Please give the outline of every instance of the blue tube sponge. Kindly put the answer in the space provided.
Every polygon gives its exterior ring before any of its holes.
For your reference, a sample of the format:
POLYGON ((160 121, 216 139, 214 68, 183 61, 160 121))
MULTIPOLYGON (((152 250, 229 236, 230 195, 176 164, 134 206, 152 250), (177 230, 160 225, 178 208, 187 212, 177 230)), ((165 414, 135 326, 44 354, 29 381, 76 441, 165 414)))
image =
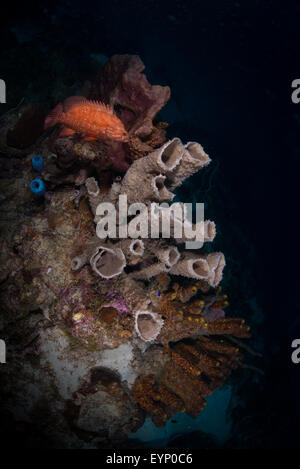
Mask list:
POLYGON ((41 173, 44 167, 44 161, 42 156, 38 154, 35 154, 32 159, 32 165, 33 169, 40 173, 41 173))
POLYGON ((33 180, 32 180, 30 184, 30 188, 33 193, 40 196, 44 195, 45 191, 45 185, 42 179, 38 178, 33 180))

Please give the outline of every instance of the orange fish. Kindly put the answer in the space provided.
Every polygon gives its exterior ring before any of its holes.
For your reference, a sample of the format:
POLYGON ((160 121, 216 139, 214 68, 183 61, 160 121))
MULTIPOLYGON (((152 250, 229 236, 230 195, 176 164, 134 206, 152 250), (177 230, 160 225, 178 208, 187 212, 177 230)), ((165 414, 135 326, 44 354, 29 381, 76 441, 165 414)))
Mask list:
POLYGON ((58 136, 72 135, 77 132, 83 134, 86 140, 111 140, 120 142, 124 142, 128 141, 128 134, 122 122, 114 113, 113 109, 109 106, 97 101, 92 101, 80 96, 72 96, 57 105, 48 115, 45 120, 44 129, 48 129, 59 123, 64 125, 58 136))

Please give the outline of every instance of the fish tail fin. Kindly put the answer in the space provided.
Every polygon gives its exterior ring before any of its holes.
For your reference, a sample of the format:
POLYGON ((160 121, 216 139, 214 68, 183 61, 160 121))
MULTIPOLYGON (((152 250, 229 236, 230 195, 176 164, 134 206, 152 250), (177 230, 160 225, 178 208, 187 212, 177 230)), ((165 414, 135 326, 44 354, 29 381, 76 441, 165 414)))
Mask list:
POLYGON ((58 123, 62 113, 63 113, 63 107, 62 103, 59 103, 46 117, 44 123, 44 130, 47 130, 52 127, 57 123, 58 123))

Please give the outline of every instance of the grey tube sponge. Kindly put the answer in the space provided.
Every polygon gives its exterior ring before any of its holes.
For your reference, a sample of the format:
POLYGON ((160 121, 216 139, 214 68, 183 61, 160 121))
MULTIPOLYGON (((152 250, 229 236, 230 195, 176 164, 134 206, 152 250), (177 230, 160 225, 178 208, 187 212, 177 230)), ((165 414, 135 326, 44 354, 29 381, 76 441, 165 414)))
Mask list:
POLYGON ((222 278, 222 274, 225 263, 225 256, 220 252, 205 254, 198 254, 191 252, 185 252, 179 261, 170 271, 171 274, 180 275, 190 278, 194 278, 200 280, 205 280, 209 285, 214 287, 218 285, 222 278))
POLYGON ((135 239, 127 238, 126 239, 122 239, 117 245, 124 253, 127 260, 128 261, 143 256, 145 248, 143 240, 139 239, 135 239))
POLYGON ((154 254, 161 263, 165 264, 166 268, 170 268, 177 263, 180 257, 180 254, 177 246, 172 245, 168 244, 165 240, 161 239, 148 239, 143 241, 146 248, 146 253, 154 254))
POLYGON ((179 261, 170 271, 171 274, 180 275, 191 278, 208 280, 210 273, 210 268, 208 263, 204 256, 197 254, 189 252, 185 252, 179 261))
POLYGON ((103 278, 108 279, 112 278, 121 274, 123 270, 126 265, 126 260, 123 251, 119 248, 109 246, 103 243, 98 246, 96 252, 94 252, 90 258, 90 263, 93 270, 96 274, 103 278))
POLYGON ((175 265, 178 261, 180 257, 180 254, 177 247, 175 246, 168 246, 168 247, 160 249, 157 251, 157 255, 158 259, 168 267, 170 268, 175 265))
POLYGON ((82 254, 73 258, 71 261, 71 269, 75 271, 79 270, 86 264, 88 264, 92 255, 98 252, 98 248, 104 243, 96 236, 95 235, 88 243, 86 248, 82 254))
MULTIPOLYGON (((126 176, 130 173, 130 175, 135 174, 166 174, 175 169, 180 163, 183 155, 185 151, 186 151, 179 138, 176 137, 163 144, 161 147, 145 156, 133 162, 133 163, 127 171, 126 176)), ((123 181, 124 183, 125 177, 123 181)))
POLYGON ((170 190, 173 190, 180 185, 186 179, 201 169, 209 164, 211 160, 208 155, 204 152, 203 148, 199 143, 195 142, 189 142, 184 146, 185 150, 180 163, 172 172, 169 176, 170 182, 168 186, 170 190))
MULTIPOLYGON (((149 311, 148 305, 151 301, 144 285, 137 280, 147 280, 163 272, 197 279, 214 287, 221 281, 225 260, 222 253, 201 254, 187 250, 181 253, 177 247, 179 243, 198 240, 201 227, 204 234, 204 242, 213 240, 216 234, 215 223, 209 220, 195 224, 186 220, 187 205, 180 203, 167 207, 154 206, 153 202, 171 202, 175 195, 171 192, 187 178, 205 166, 211 161, 199 143, 189 142, 184 146, 179 138, 174 138, 146 156, 134 161, 125 174, 122 180, 114 183, 107 193, 101 193, 97 181, 93 178, 87 178, 86 186, 90 204, 94 215, 100 202, 110 202, 114 205, 117 225, 122 223, 118 217, 120 207, 118 196, 126 194, 128 206, 133 203, 145 203, 148 211, 148 227, 154 228, 150 239, 115 239, 114 245, 100 239, 89 246, 85 253, 73 259, 71 265, 74 270, 89 262, 97 275, 108 279, 119 276, 118 285, 132 313, 149 311), (123 271, 127 262, 131 267, 131 273, 125 275, 123 271), (184 220, 192 235, 191 239, 184 232, 184 220), (143 260, 143 266, 139 271, 136 264, 143 260), (161 222, 166 218, 166 223, 161 222)), ((95 219, 96 224, 102 218, 99 214, 95 219)))
POLYGON ((158 262, 154 262, 153 264, 138 271, 133 272, 130 274, 133 278, 143 280, 149 279, 163 272, 169 272, 172 266, 173 266, 179 261, 180 255, 178 248, 174 245, 170 245, 163 240, 159 239, 148 239, 144 240, 145 250, 145 258, 150 258, 154 256, 157 258, 158 262))
POLYGON ((129 169, 124 177, 121 189, 121 193, 127 195, 128 205, 137 201, 144 203, 148 201, 163 202, 169 202, 174 198, 174 194, 167 189, 165 185, 166 176, 162 174, 145 173, 140 167, 134 167, 135 162, 129 169))
POLYGON ((212 242, 214 239, 216 235, 216 226, 214 222, 209 220, 205 220, 204 225, 204 241, 207 242, 212 242))
POLYGON ((119 247, 104 243, 103 241, 96 237, 88 243, 86 250, 81 255, 74 257, 71 261, 71 269, 76 271, 83 267, 83 266, 89 262, 94 272, 102 278, 109 279, 121 274, 126 264, 126 260, 123 251, 119 247))
POLYGON ((174 196, 172 190, 182 183, 182 181, 209 163, 210 159, 203 149, 201 145, 195 142, 190 142, 183 146, 179 138, 175 138, 170 140, 153 152, 144 157, 134 161, 126 173, 121 183, 115 183, 107 195, 101 198, 99 188, 94 178, 88 178, 86 184, 91 206, 94 214, 98 204, 102 201, 112 202, 116 202, 119 194, 126 194, 128 203, 141 202, 169 202, 173 200, 174 196))
MULTIPOLYGON (((93 214, 95 215, 94 220, 95 223, 97 223, 102 219, 104 215, 97 215, 97 208, 98 204, 102 202, 106 203, 107 202, 111 203, 115 206, 116 214, 116 221, 118 224, 118 211, 119 209, 118 198, 120 194, 121 188, 121 183, 117 182, 114 182, 108 192, 102 195, 97 195, 97 197, 93 197, 93 195, 89 195, 89 197, 90 205, 94 207, 93 214)), ((93 178, 89 178, 89 180, 91 179, 95 179, 93 178)))
POLYGON ((166 207, 155 204, 148 205, 149 232, 151 234, 151 223, 155 228, 156 238, 161 234, 163 239, 165 238, 169 238, 174 236, 174 226, 178 223, 180 227, 179 233, 182 235, 182 229, 183 225, 182 220, 176 218, 176 214, 174 214, 174 207, 178 207, 180 209, 180 213, 182 213, 182 209, 184 209, 184 205, 178 202, 177 203, 172 205, 173 206, 166 207), (164 226, 166 221, 167 227, 164 226))
POLYGON ((108 197, 110 202, 115 203, 117 203, 119 194, 120 194, 121 188, 121 183, 117 182, 114 182, 111 187, 108 197))
POLYGON ((89 200, 90 205, 93 215, 94 213, 95 216, 97 207, 102 200, 103 198, 101 194, 100 195, 100 191, 98 183, 94 177, 91 177, 87 179, 85 183, 89 200))
MULTIPOLYGON (((204 242, 212 242, 214 239, 216 235, 216 227, 214 222, 209 220, 205 220, 204 223, 204 229, 203 227, 204 233, 204 242)), ((194 241, 196 237, 196 233, 193 238, 189 238, 183 234, 184 235, 180 238, 174 238, 177 244, 185 242, 194 241)), ((203 222, 199 222, 199 225, 195 224, 192 224, 192 229, 195 233, 198 231, 197 226, 199 227, 201 226, 203 222)))
POLYGON ((153 342, 158 336, 163 326, 164 322, 160 315, 156 313, 149 310, 140 310, 135 313, 135 330, 141 339, 146 342, 153 342))
POLYGON ((213 252, 215 253, 210 253, 206 255, 206 258, 210 268, 210 274, 208 282, 213 287, 217 286, 220 282, 222 278, 223 274, 223 270, 226 264, 224 254, 221 252, 213 252))
POLYGON ((136 279, 144 280, 149 279, 163 272, 169 272, 171 267, 169 266, 165 263, 161 262, 158 262, 138 271, 133 272, 129 275, 136 279))
MULTIPOLYGON (((151 222, 156 226, 157 233, 161 234, 163 239, 166 238, 173 238, 176 243, 179 244, 184 242, 195 241, 199 233, 201 233, 201 227, 203 226, 203 242, 212 242, 216 235, 216 227, 214 222, 210 220, 201 221, 196 224, 189 223, 186 219, 186 208, 183 203, 177 202, 173 206, 165 207, 154 205, 154 207, 148 206, 149 233, 151 233, 151 222), (184 221, 189 224, 191 233, 195 233, 195 235, 189 238, 185 233, 184 226, 184 221), (175 205, 181 209, 183 216, 178 218, 178 213, 176 216, 176 209, 174 210, 175 205), (164 228, 164 220, 167 220, 168 234, 164 228)), ((153 239, 150 246, 154 246, 156 241, 153 239)))
POLYGON ((128 170, 123 179, 122 183, 121 192, 127 194, 128 199, 128 203, 132 203, 136 201, 143 202, 147 201, 168 202, 174 198, 174 194, 166 187, 165 183, 167 174, 173 171, 180 166, 183 156, 186 151, 179 138, 174 138, 163 145, 158 149, 144 157, 134 162, 128 170))
POLYGON ((153 152, 142 158, 138 160, 134 163, 136 169, 138 169, 138 172, 153 173, 153 172, 165 174, 175 169, 180 163, 185 150, 179 138, 174 138, 170 140, 153 152))
POLYGON ((160 175, 153 176, 151 183, 152 193, 152 197, 145 200, 149 200, 159 202, 170 202, 176 196, 166 188, 165 184, 166 176, 159 174, 160 175))

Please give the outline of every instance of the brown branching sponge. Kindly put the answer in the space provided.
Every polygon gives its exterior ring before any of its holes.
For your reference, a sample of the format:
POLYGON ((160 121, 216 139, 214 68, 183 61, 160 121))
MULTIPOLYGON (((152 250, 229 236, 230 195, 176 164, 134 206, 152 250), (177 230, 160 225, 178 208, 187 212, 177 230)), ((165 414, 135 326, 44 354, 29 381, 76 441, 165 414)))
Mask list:
POLYGON ((216 289, 204 294, 195 284, 180 286, 176 283, 162 294, 158 308, 164 319, 164 325, 156 340, 164 345, 165 352, 170 359, 163 371, 158 377, 151 377, 151 390, 149 390, 150 380, 145 376, 135 384, 133 396, 157 426, 163 426, 165 422, 165 415, 171 416, 180 411, 171 406, 168 401, 155 397, 158 387, 162 386, 183 403, 182 411, 186 410, 189 415, 196 417, 206 405, 206 397, 223 384, 230 374, 239 364, 243 358, 232 337, 243 338, 250 337, 250 329, 243 319, 233 318, 225 318, 223 309, 228 305, 227 295, 221 294, 220 288, 216 289), (135 390, 138 382, 142 399, 138 397, 135 390), (151 402, 151 407, 145 405, 145 401, 148 397, 151 402), (147 382, 148 387, 142 383, 147 382), (152 411, 154 406, 156 414, 152 411))
POLYGON ((233 318, 235 319, 225 318, 224 308, 228 307, 227 295, 221 294, 220 289, 212 289, 207 293, 203 293, 196 283, 180 287, 176 282, 170 289, 165 292, 160 294, 160 299, 157 303, 157 307, 164 321, 164 325, 156 341, 166 345, 170 342, 175 342, 188 337, 196 337, 200 335, 215 335, 222 334, 233 335, 240 338, 250 337, 249 328, 243 319, 233 318))
POLYGON ((163 427, 168 419, 176 412, 183 412, 185 409, 183 400, 178 396, 167 388, 164 384, 156 385, 154 375, 141 375, 135 382, 133 390, 133 398, 147 413, 151 415, 154 422, 158 427, 163 427))
POLYGON ((203 337, 188 343, 179 342, 172 346, 166 346, 165 350, 170 359, 159 378, 144 375, 139 377, 134 384, 133 397, 151 418, 156 426, 165 426, 166 416, 170 417, 176 413, 186 411, 188 415, 196 418, 206 405, 206 398, 216 389, 222 385, 233 369, 237 367, 242 357, 237 347, 222 337, 203 337))

